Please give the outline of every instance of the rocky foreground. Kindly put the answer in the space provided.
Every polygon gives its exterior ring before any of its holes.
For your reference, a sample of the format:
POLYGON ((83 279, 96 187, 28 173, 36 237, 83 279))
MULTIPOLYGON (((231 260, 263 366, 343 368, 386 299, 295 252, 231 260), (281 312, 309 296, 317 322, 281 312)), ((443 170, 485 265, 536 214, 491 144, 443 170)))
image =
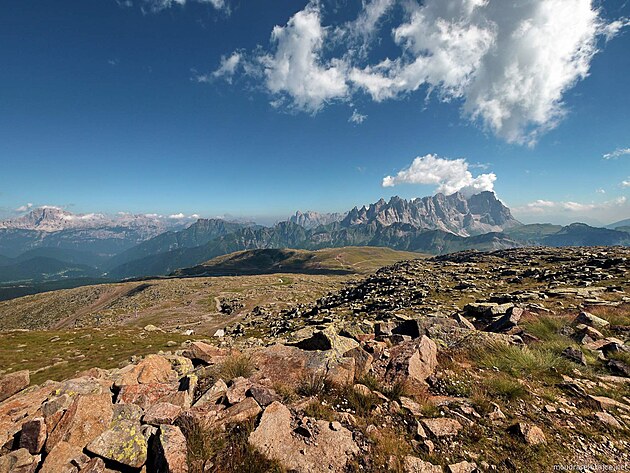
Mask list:
POLYGON ((276 313, 259 308, 212 340, 188 340, 172 350, 132 360, 125 366, 110 370, 93 368, 70 379, 30 386, 28 371, 7 372, 0 380, 0 473, 9 472, 281 472, 406 472, 543 471, 565 468, 600 471, 606 466, 627 469, 630 463, 630 306, 628 298, 630 251, 616 248, 583 249, 523 249, 484 253, 473 252, 397 264, 316 301, 276 313))

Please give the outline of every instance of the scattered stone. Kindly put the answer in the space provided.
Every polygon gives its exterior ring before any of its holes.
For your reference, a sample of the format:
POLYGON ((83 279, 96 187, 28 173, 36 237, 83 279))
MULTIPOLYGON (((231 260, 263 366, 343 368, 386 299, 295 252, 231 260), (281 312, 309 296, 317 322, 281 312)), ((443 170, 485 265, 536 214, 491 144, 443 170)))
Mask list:
POLYGON ((442 467, 423 460, 417 457, 408 455, 404 457, 403 463, 403 467, 404 473, 442 473, 443 471, 442 467))
POLYGON ((403 377, 414 382, 424 384, 426 379, 433 374, 437 366, 437 346, 432 340, 423 335, 418 342, 415 341, 397 346, 387 369, 392 379, 403 377))
POLYGON ((226 395, 229 404, 236 404, 242 401, 246 398, 246 394, 249 390, 253 384, 247 379, 242 377, 236 377, 231 383, 227 390, 226 395))
POLYGON ((603 412, 598 412, 593 415, 597 418, 598 422, 599 421, 604 424, 617 429, 621 429, 622 425, 610 414, 602 411, 603 412))
POLYGON ((423 426, 434 436, 439 438, 453 436, 457 435, 462 426, 457 420, 448 418, 432 418, 430 419, 423 419, 422 422, 423 426))
POLYGON ((584 354, 580 349, 572 347, 568 347, 561 352, 562 356, 575 363, 585 366, 587 366, 586 358, 584 354))
POLYGON ((222 398, 226 395, 228 388, 226 384, 223 380, 219 379, 219 380, 215 382, 213 386, 209 389, 194 403, 194 407, 200 407, 207 404, 215 404, 222 398))
POLYGON ((507 311, 505 315, 500 318, 486 327, 485 330, 491 332, 504 332, 509 330, 517 326, 520 320, 523 313, 523 309, 516 307, 510 307, 507 311))
POLYGON ((448 473, 474 473, 478 471, 477 464, 473 462, 464 461, 457 463, 448 465, 447 470, 448 473))
POLYGON ((273 389, 260 385, 253 385, 249 390, 249 394, 254 398, 259 405, 265 407, 275 401, 279 401, 280 397, 273 389))
POLYGON ((583 312, 578 315, 574 321, 574 323, 579 324, 584 324, 592 327, 599 328, 604 328, 609 327, 610 323, 604 319, 601 318, 587 312, 583 312))
POLYGON ((517 437, 527 444, 531 446, 535 446, 541 444, 546 443, 546 439, 544 433, 539 427, 522 422, 514 424, 508 428, 508 432, 513 435, 517 437))

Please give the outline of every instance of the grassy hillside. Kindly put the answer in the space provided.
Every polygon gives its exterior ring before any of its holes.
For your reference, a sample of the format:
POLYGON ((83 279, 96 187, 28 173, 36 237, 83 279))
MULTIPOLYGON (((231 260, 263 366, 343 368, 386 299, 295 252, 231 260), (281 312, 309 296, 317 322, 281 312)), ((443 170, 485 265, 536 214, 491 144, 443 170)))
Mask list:
POLYGON ((241 251, 214 258, 200 265, 175 271, 176 276, 214 276, 279 273, 327 274, 347 274, 371 272, 383 266, 389 265, 402 260, 414 259, 422 256, 417 253, 398 251, 387 248, 373 247, 344 247, 318 250, 314 251, 290 249, 266 249, 241 251))

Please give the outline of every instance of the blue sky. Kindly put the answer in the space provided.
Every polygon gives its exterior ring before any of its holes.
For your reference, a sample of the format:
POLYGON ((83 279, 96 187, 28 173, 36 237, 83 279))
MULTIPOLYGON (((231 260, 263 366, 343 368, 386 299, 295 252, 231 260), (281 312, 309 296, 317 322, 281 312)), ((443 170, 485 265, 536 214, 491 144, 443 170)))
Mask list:
POLYGON ((583 221, 607 223, 629 217, 630 163, 630 34, 627 27, 630 3, 622 1, 528 0, 526 9, 494 0, 429 0, 424 3, 371 0, 242 2, 230 0, 65 0, 58 2, 11 0, 0 18, 0 215, 9 216, 25 204, 62 206, 76 212, 192 213, 207 216, 228 214, 270 221, 300 210, 340 211, 395 195, 411 198, 443 191, 493 189, 522 221, 583 221), (514 25, 532 26, 517 39, 514 25))

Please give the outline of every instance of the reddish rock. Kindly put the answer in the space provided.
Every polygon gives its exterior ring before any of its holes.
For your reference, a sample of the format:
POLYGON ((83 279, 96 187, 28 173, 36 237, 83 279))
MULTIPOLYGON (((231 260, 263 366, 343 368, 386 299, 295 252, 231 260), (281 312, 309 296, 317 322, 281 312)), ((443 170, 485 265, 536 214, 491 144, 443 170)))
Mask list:
POLYGON ((0 378, 0 402, 5 400, 26 388, 30 384, 29 371, 27 370, 20 371, 8 374, 0 378))
POLYGON ((19 445, 20 448, 25 448, 33 455, 39 453, 42 449, 45 443, 47 436, 47 428, 44 420, 42 417, 38 417, 24 423, 21 431, 19 445))
POLYGON ((303 473, 318 473, 324 471, 331 473, 340 473, 345 470, 348 460, 360 451, 353 440, 351 431, 337 424, 332 428, 330 422, 322 421, 316 421, 316 427, 313 431, 313 437, 309 443, 305 443, 293 430, 291 425, 292 419, 290 410, 279 402, 274 402, 265 409, 259 424, 255 431, 250 434, 249 443, 264 455, 279 462, 288 470, 303 473))
POLYGON ((372 365, 373 361, 373 356, 362 348, 360 347, 356 347, 345 354, 346 357, 350 357, 354 358, 355 362, 355 377, 358 378, 368 373, 372 365))
POLYGON ((215 382, 213 386, 209 389, 195 402, 194 407, 200 407, 207 404, 215 404, 222 398, 226 395, 228 388, 226 384, 223 380, 219 379, 219 380, 215 382))
POLYGON ((220 412, 218 419, 220 423, 238 423, 256 417, 262 410, 258 403, 252 398, 248 397, 241 402, 232 406, 225 410, 220 412))
POLYGON ((78 396, 65 413, 53 431, 50 433, 46 442, 46 451, 49 452, 60 442, 64 442, 68 444, 72 447, 78 447, 81 449, 103 432, 108 429, 113 415, 113 407, 111 403, 111 396, 107 394, 93 395, 78 396))
POLYGON ((0 473, 34 473, 39 465, 41 455, 31 455, 26 449, 22 448, 0 457, 0 473))
POLYGON ((154 446, 154 453, 153 457, 155 470, 161 473, 188 473, 187 456, 187 448, 186 439, 178 427, 169 425, 161 425, 154 446))
POLYGON ((423 460, 417 457, 409 455, 404 457, 403 464, 403 469, 404 473, 442 473, 443 471, 442 467, 423 460))
POLYGON ((115 385, 118 386, 142 384, 160 384, 174 382, 179 378, 178 373, 173 369, 170 361, 163 357, 158 355, 149 355, 136 365, 129 365, 121 369, 115 379, 115 385))
POLYGON ((426 379, 433 374, 437 366, 437 346, 432 340, 423 335, 419 340, 404 343, 392 349, 392 358, 387 368, 387 376, 390 381, 396 379, 405 379, 412 382, 424 384, 426 379))
POLYGON ((99 457, 95 457, 90 460, 80 471, 80 473, 106 473, 106 466, 103 460, 99 457))
POLYGON ((192 360, 198 360, 208 364, 217 364, 223 362, 230 351, 202 342, 192 342, 183 352, 183 356, 184 356, 192 360))
POLYGON ((264 407, 270 404, 275 401, 280 401, 280 396, 272 389, 264 386, 258 385, 254 385, 250 388, 249 393, 256 401, 260 405, 264 407))
POLYGON ((146 410, 153 405, 159 402, 167 402, 167 397, 176 395, 178 391, 178 386, 169 384, 137 384, 133 385, 126 385, 122 386, 117 397, 117 403, 124 404, 135 404, 146 410))
POLYGON ((0 446, 5 445, 15 434, 21 430, 22 424, 36 417, 41 417, 41 405, 51 394, 57 386, 57 383, 52 382, 40 387, 33 387, 23 391, 0 403, 0 446))
POLYGON ((248 379, 241 377, 236 377, 232 382, 227 390, 226 395, 229 404, 236 404, 242 401, 246 398, 246 394, 252 385, 252 384, 248 379))
POLYGON ((56 444, 48 454, 39 473, 74 473, 78 472, 78 468, 76 465, 76 459, 81 457, 83 448, 64 441, 61 441, 56 444))
POLYGON ((145 413, 142 419, 144 423, 153 425, 168 424, 172 424, 182 411, 182 407, 165 402, 160 402, 150 407, 145 413))

